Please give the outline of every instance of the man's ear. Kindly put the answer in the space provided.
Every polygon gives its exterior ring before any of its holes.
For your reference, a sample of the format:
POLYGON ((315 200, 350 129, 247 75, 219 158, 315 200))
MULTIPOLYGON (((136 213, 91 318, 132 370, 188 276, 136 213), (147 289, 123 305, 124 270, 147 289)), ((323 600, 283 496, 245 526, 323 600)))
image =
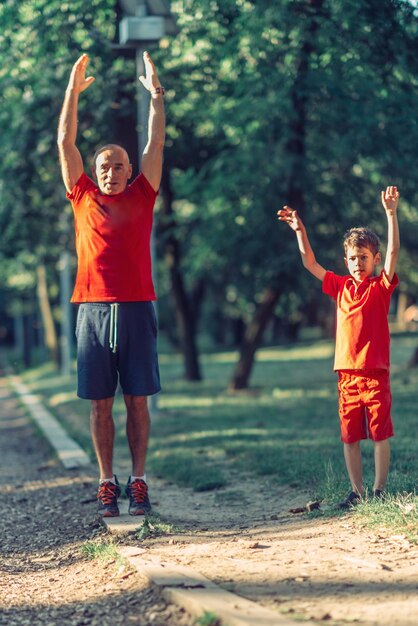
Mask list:
POLYGON ((374 258, 374 265, 379 265, 381 262, 381 255, 380 251, 378 252, 377 252, 374 258))
POLYGON ((347 268, 348 268, 348 264, 346 256, 344 256, 344 263, 347 268))
POLYGON ((130 179, 132 175, 132 165, 133 164, 129 163, 129 174, 128 179, 130 179))
POLYGON ((93 181, 94 179, 97 183, 97 179, 95 167, 92 166, 91 171, 92 171, 93 181))

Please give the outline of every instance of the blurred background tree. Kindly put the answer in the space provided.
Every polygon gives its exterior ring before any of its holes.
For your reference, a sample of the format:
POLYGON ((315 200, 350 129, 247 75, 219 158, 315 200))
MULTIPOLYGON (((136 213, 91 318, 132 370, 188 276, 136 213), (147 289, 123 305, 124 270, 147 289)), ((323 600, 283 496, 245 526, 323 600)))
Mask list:
MULTIPOLYGON (((255 353, 262 342, 294 340, 301 329, 315 325, 330 333, 333 309, 316 282, 301 267, 293 234, 276 220, 276 211, 286 203, 303 213, 318 260, 332 270, 343 271, 341 239, 347 227, 367 223, 385 239, 385 224, 378 194, 389 183, 397 184, 401 192, 400 218, 402 246, 399 268, 402 284, 398 297, 400 310, 417 299, 417 187, 413 176, 418 164, 417 13, 412 3, 394 0, 291 0, 275 3, 264 0, 186 0, 170 3, 181 32, 173 39, 164 38, 152 53, 166 90, 168 130, 163 181, 157 212, 159 318, 162 333, 184 354, 186 379, 200 379, 199 350, 239 347, 239 358, 229 386, 235 389, 248 387, 255 353)), ((73 251, 71 213, 60 177, 55 145, 57 120, 70 68, 81 52, 89 52, 95 83, 80 105, 79 147, 85 159, 104 138, 123 142, 135 158, 134 60, 109 44, 117 41, 118 2, 108 0, 64 3, 53 0, 5 1, 0 7, 0 91, 2 98, 0 117, 3 152, 0 164, 1 320, 16 319, 14 336, 24 336, 22 318, 35 317, 43 309, 41 344, 60 316, 57 263, 63 247, 73 251), (41 307, 34 300, 45 301, 45 284, 50 305, 41 307)), ((54 359, 58 355, 50 332, 48 350, 54 359)))
MULTIPOLYGON (((54 360, 60 360, 55 325, 60 316, 58 292, 59 286, 57 263, 62 249, 73 249, 71 208, 65 196, 56 150, 56 131, 60 109, 71 66, 81 53, 86 52, 92 56, 91 71, 96 77, 97 88, 91 91, 88 98, 80 102, 79 145, 83 155, 88 156, 103 135, 112 134, 117 124, 115 112, 123 111, 124 99, 121 89, 127 76, 127 69, 123 59, 114 59, 110 45, 115 37, 116 23, 115 2, 94 1, 87 3, 77 0, 70 2, 31 0, 26 2, 8 1, 0 5, 0 90, 2 97, 0 120, 3 154, 0 163, 0 215, 2 283, 5 291, 4 308, 17 321, 15 328, 23 326, 22 332, 15 331, 24 341, 25 362, 29 364, 32 342, 45 344, 54 360), (32 277, 28 280, 18 279, 19 274, 32 277), (17 313, 25 308, 24 319, 17 313), (27 303, 23 308, 19 303, 23 300, 27 303), (41 332, 32 332, 37 326, 41 332)), ((132 86, 128 99, 130 110, 134 91, 132 86)), ((129 75, 134 76, 133 64, 129 75)))

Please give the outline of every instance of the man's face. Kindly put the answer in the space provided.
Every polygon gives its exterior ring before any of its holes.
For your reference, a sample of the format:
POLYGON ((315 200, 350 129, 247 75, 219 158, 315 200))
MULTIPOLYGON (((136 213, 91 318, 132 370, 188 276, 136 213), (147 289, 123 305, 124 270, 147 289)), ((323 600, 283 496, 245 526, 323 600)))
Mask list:
POLYGON ((346 253, 345 262, 350 274, 358 283, 363 281, 372 275, 375 267, 381 260, 380 251, 375 256, 369 248, 363 247, 353 247, 349 246, 346 253))
POLYGON ((106 195, 115 195, 124 191, 132 172, 132 167, 129 161, 128 155, 124 149, 119 147, 106 149, 97 156, 95 167, 95 172, 99 187, 101 192, 106 195))

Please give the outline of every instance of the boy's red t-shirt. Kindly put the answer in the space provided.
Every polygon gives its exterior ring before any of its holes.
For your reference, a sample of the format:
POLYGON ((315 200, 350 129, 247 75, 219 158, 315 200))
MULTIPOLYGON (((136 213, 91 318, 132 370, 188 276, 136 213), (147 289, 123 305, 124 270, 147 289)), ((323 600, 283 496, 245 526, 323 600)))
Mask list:
POLYGON ((150 244, 153 216, 153 208, 157 194, 142 173, 122 193, 111 196, 102 194, 96 183, 83 173, 72 190, 67 196, 71 201, 74 213, 78 269, 71 303, 148 301, 156 299, 152 278, 150 244))
POLYGON ((388 320, 388 316, 391 294, 400 281, 395 273, 391 282, 383 270, 379 276, 370 278, 359 284, 350 276, 340 276, 328 271, 325 276, 322 289, 336 301, 337 309, 336 340, 334 370, 390 369, 390 338, 388 320))

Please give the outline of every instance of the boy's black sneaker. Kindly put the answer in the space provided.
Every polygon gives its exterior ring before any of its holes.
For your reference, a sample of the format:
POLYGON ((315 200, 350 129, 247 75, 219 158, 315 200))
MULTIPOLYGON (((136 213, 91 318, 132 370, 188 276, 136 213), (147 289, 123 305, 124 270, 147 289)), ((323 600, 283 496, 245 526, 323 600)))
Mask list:
POLYGON ((384 500, 386 496, 386 495, 385 491, 377 489, 374 489, 372 493, 373 499, 380 500, 384 500))
POLYGON ((353 491, 351 491, 345 499, 339 503, 338 502, 337 508, 342 509, 348 509, 353 507, 357 505, 361 500, 361 496, 357 493, 353 491))
POLYGON ((126 489, 126 494, 129 499, 129 507, 128 511, 130 515, 145 515, 149 513, 151 509, 148 493, 148 487, 144 480, 140 479, 136 479, 132 482, 128 482, 126 489))
POLYGON ((121 488, 115 475, 115 482, 109 481, 102 482, 99 486, 97 495, 98 503, 98 512, 101 517, 116 517, 120 514, 117 502, 117 498, 121 495, 121 488))

